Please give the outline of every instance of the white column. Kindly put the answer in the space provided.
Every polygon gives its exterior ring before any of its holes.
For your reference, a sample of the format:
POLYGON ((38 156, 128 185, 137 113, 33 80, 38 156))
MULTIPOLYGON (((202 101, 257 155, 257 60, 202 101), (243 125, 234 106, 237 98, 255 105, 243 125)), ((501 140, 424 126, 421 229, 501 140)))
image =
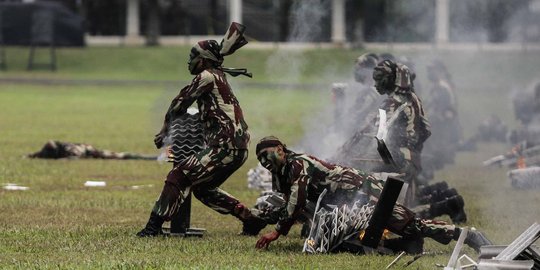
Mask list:
POLYGON ((345 0, 332 0, 332 28, 331 39, 333 43, 342 43, 346 41, 345 30, 345 0))
POLYGON ((436 33, 435 40, 436 44, 443 44, 449 42, 449 0, 436 0, 436 12, 435 16, 436 24, 436 33))
POLYGON ((139 0, 128 0, 127 3, 127 13, 126 28, 127 36, 130 37, 139 37, 140 34, 139 29, 139 0))
POLYGON ((229 0, 229 8, 230 6, 229 13, 229 17, 232 23, 233 22, 242 23, 242 0, 229 0))

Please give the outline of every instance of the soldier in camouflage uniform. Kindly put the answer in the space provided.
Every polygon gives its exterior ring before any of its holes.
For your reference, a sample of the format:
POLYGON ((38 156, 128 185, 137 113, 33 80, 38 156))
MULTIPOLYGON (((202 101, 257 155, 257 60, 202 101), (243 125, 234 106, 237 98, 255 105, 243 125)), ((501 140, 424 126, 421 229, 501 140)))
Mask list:
POLYGON ((165 220, 169 220, 178 210, 189 192, 193 192, 194 196, 210 208, 222 214, 231 214, 241 220, 244 225, 244 233, 250 234, 250 228, 266 225, 261 220, 254 217, 249 209, 232 196, 219 188, 247 159, 249 138, 248 127, 244 119, 239 103, 226 79, 225 72, 235 76, 242 74, 252 77, 245 69, 230 69, 222 67, 223 57, 231 54, 248 42, 243 36, 245 26, 233 22, 220 45, 216 40, 201 40, 192 48, 188 64, 190 73, 195 76, 190 85, 184 87, 173 100, 165 116, 163 128, 155 137, 154 141, 157 147, 161 148, 171 120, 185 113, 192 103, 197 102, 198 107, 205 132, 206 147, 200 152, 187 158, 172 169, 167 176, 163 190, 153 209, 149 220, 145 228, 136 235, 143 237, 162 234, 161 227, 165 220))
MULTIPOLYGON (((256 244, 256 248, 264 248, 281 235, 287 235, 291 227, 306 210, 305 206, 309 202, 315 203, 323 190, 327 190, 327 194, 324 198, 322 203, 340 205, 353 202, 359 199, 367 203, 376 203, 381 193, 383 186, 381 181, 362 171, 326 162, 312 156, 291 151, 276 137, 269 136, 262 139, 256 146, 257 158, 264 167, 272 172, 272 182, 274 190, 284 194, 286 205, 279 218, 275 231, 263 235, 256 244)), ((443 244, 448 244, 452 239, 457 240, 460 234, 461 229, 441 221, 436 221, 417 218, 413 212, 400 204, 396 204, 392 216, 387 225, 387 229, 412 241, 425 237, 429 237, 443 244)), ((492 244, 479 231, 472 231, 467 237, 465 243, 477 250, 483 245, 492 244)))
POLYGON ((59 141, 49 140, 42 148, 40 151, 27 155, 27 157, 32 158, 54 159, 69 158, 85 158, 108 159, 125 159, 123 160, 131 159, 156 160, 158 156, 150 156, 124 152, 116 152, 98 149, 89 144, 65 142, 59 141))
MULTIPOLYGON (((441 169, 447 164, 454 163, 455 153, 462 138, 461 126, 458 115, 457 102, 454 91, 454 85, 444 63, 438 60, 434 60, 427 68, 427 73, 430 84, 428 92, 429 99, 426 105, 426 111, 429 115, 432 133, 432 135, 425 145, 423 155, 430 158, 424 158, 424 169, 430 172, 428 176, 432 176, 432 171, 441 169)), ((431 179, 427 177, 426 181, 431 179)))
POLYGON ((361 149, 357 147, 367 140, 371 141, 371 146, 376 145, 374 138, 379 119, 375 115, 370 122, 360 129, 341 147, 335 160, 341 163, 353 165, 353 167, 375 172, 395 172, 403 174, 402 179, 410 186, 407 198, 407 205, 412 205, 416 189, 417 174, 421 171, 421 153, 424 141, 431 135, 430 126, 419 98, 415 93, 410 72, 406 66, 385 59, 374 68, 373 75, 376 89, 380 95, 388 95, 379 108, 385 111, 387 116, 388 132, 386 143, 397 166, 389 166, 382 163, 377 157, 376 147, 369 147, 369 149, 361 149), (368 167, 361 161, 375 161, 368 167))
POLYGON ((386 111, 388 119, 396 118, 396 121, 388 127, 388 135, 387 144, 391 153, 397 164, 397 171, 404 174, 404 179, 409 185, 409 201, 413 201, 416 191, 417 178, 418 174, 421 170, 421 155, 423 144, 431 134, 430 125, 424 112, 422 103, 414 91, 413 82, 408 68, 401 64, 386 60, 381 62, 374 68, 373 77, 375 81, 375 87, 380 94, 388 96, 380 108, 386 111))

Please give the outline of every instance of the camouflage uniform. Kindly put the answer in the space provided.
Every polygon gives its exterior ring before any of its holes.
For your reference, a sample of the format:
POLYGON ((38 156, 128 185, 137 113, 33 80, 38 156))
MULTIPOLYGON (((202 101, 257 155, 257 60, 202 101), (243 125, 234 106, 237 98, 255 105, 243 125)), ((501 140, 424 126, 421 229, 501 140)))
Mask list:
POLYGON ((196 101, 198 106, 201 122, 204 130, 205 148, 199 152, 188 157, 174 166, 167 176, 164 187, 159 198, 156 202, 146 227, 136 235, 143 237, 161 234, 161 227, 164 221, 169 220, 178 212, 179 208, 191 191, 196 198, 212 209, 222 214, 232 214, 244 222, 244 232, 246 232, 246 224, 253 221, 251 212, 235 198, 219 188, 247 159, 249 139, 248 127, 244 119, 242 110, 226 78, 225 72, 235 76, 242 74, 251 77, 246 69, 230 69, 222 66, 223 57, 233 53, 248 42, 243 36, 244 26, 233 22, 224 37, 221 44, 214 40, 208 40, 200 41, 192 48, 188 65, 191 74, 196 75, 190 84, 182 89, 178 95, 173 100, 166 114, 162 130, 156 135, 154 142, 158 148, 162 147, 164 138, 167 134, 172 120, 184 115, 189 107, 196 101))
POLYGON ((244 163, 248 155, 247 149, 249 141, 248 127, 244 119, 242 110, 227 81, 224 73, 216 69, 207 69, 193 79, 192 83, 181 90, 179 95, 173 100, 167 114, 170 118, 174 118, 186 112, 188 108, 196 99, 205 131, 206 148, 202 151, 174 167, 168 174, 163 191, 153 210, 155 212, 166 219, 170 219, 190 191, 200 200, 208 206, 217 211, 224 214, 231 213, 238 202, 235 198, 218 188, 226 179, 244 163))
POLYGON ((439 61, 434 61, 428 68, 428 77, 431 83, 429 94, 429 101, 426 106, 426 110, 430 116, 430 121, 433 133, 430 139, 426 143, 423 155, 426 156, 424 164, 426 168, 430 171, 441 169, 446 164, 451 164, 454 162, 455 152, 462 138, 461 127, 458 116, 457 105, 457 101, 454 92, 454 86, 443 63, 439 61))
MULTIPOLYGON (((341 204, 354 201, 359 195, 364 197, 367 202, 376 203, 383 187, 383 182, 362 171, 329 163, 305 154, 298 154, 287 150, 286 163, 278 173, 273 173, 273 187, 275 191, 284 193, 286 202, 286 210, 282 212, 275 229, 282 234, 286 235, 296 220, 301 216, 305 206, 308 201, 316 203, 317 199, 323 190, 328 190, 323 203, 331 204, 341 204)), ((447 244, 454 238, 455 226, 443 222, 416 218, 413 212, 400 204, 396 204, 392 216, 387 225, 389 230, 404 237, 430 237, 443 244, 447 244)))
POLYGON ((411 185, 421 169, 421 153, 424 141, 431 135, 430 127, 421 102, 412 87, 412 83, 409 72, 406 66, 392 63, 397 69, 391 83, 393 88, 384 94, 388 95, 379 108, 385 111, 387 116, 388 132, 386 143, 393 157, 397 164, 397 168, 384 165, 376 150, 376 142, 373 138, 377 130, 379 120, 378 116, 373 115, 371 121, 365 126, 357 131, 341 148, 335 160, 368 171, 398 172, 405 174, 405 181, 411 185))
POLYGON ((80 143, 72 143, 59 141, 49 140, 42 148, 40 151, 28 155, 28 157, 33 158, 55 159, 66 158, 85 158, 108 159, 137 159, 156 160, 158 156, 149 156, 124 152, 115 152, 107 150, 103 150, 97 149, 91 145, 80 143))

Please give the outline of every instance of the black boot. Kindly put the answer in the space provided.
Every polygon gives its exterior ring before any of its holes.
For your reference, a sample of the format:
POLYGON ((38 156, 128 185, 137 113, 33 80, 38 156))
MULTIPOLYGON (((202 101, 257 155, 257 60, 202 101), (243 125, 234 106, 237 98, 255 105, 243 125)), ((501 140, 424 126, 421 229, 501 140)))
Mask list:
POLYGON ((448 188, 448 184, 444 181, 436 183, 424 187, 419 190, 419 196, 427 196, 432 194, 433 192, 441 190, 447 190, 448 188))
POLYGON ((165 220, 164 219, 153 212, 152 212, 148 221, 144 229, 143 229, 136 234, 139 237, 152 237, 162 235, 164 234, 162 230, 162 226, 165 220))
POLYGON ((232 215, 236 217, 242 221, 243 225, 241 235, 254 236, 258 235, 261 230, 267 226, 267 222, 260 218, 252 214, 250 210, 245 206, 240 203, 236 205, 232 215))
MULTIPOLYGON (((493 245, 493 243, 486 237, 482 233, 478 231, 474 228, 471 228, 468 232, 468 233, 463 243, 473 248, 476 252, 480 252, 480 247, 487 245, 493 245)), ((456 228, 456 230, 454 233, 454 240, 457 240, 462 230, 460 228, 456 228)))
POLYGON ((464 209, 464 203, 463 199, 460 195, 456 195, 439 202, 431 204, 430 209, 430 218, 432 218, 446 214, 449 215, 452 220, 452 222, 457 224, 466 222, 467 218, 464 209))
POLYGON ((429 195, 424 196, 419 199, 420 204, 427 204, 434 203, 445 200, 445 199, 458 195, 457 190, 453 188, 449 188, 451 189, 441 190, 436 190, 434 191, 429 195))

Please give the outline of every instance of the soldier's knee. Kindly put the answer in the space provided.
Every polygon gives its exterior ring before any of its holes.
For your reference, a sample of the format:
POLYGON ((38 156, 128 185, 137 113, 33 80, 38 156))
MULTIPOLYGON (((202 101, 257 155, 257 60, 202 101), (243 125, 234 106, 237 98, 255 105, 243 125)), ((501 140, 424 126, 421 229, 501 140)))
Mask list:
POLYGON ((192 185, 192 181, 187 177, 179 167, 175 167, 169 172, 165 181, 167 183, 175 186, 182 190, 192 185))

